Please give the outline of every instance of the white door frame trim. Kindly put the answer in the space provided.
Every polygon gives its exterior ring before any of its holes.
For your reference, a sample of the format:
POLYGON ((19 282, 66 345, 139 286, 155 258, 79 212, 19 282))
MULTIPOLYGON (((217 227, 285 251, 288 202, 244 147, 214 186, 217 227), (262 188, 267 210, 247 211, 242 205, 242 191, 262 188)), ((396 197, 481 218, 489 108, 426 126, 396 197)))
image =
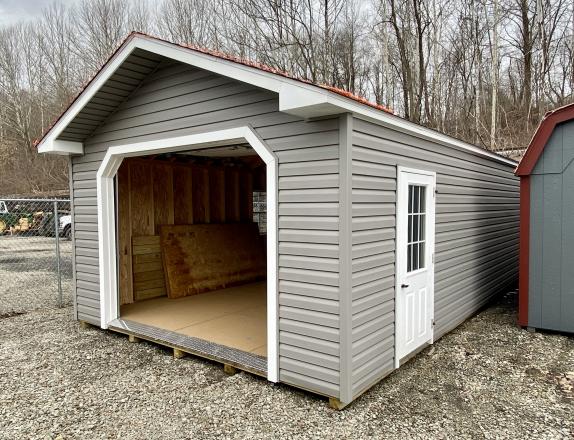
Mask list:
MULTIPOLYGON (((398 335, 397 302, 398 295, 401 290, 400 270, 405 263, 406 259, 406 250, 404 246, 401 246, 403 237, 406 233, 406 226, 399 221, 400 216, 408 207, 403 205, 400 195, 401 182, 403 173, 417 174, 432 177, 433 182, 431 187, 432 199, 430 197, 426 200, 432 200, 431 204, 432 208, 427 213, 427 219, 432 227, 432 232, 427 242, 430 256, 429 265, 431 269, 430 282, 431 297, 432 301, 430 302, 431 318, 434 322, 434 267, 436 212, 436 173, 431 171, 417 169, 399 166, 397 166, 396 216, 395 251, 395 341, 394 366, 396 370, 400 365, 398 335)), ((429 343, 434 343, 434 326, 431 326, 431 337, 429 343)))
POLYGON ((268 381, 278 382, 278 280, 277 265, 278 259, 277 224, 277 159, 271 150, 249 125, 235 128, 221 130, 110 147, 107 152, 97 172, 98 233, 101 328, 107 329, 111 321, 119 318, 117 271, 117 252, 114 178, 124 157, 173 152, 197 149, 228 144, 234 142, 248 142, 266 164, 267 200, 267 341, 268 381))

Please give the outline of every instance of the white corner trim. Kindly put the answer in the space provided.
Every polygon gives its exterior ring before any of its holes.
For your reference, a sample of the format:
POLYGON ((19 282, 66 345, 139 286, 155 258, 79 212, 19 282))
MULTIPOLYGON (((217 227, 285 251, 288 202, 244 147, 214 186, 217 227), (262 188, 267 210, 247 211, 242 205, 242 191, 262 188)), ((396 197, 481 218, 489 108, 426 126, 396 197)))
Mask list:
POLYGON ((64 155, 83 155, 83 143, 81 142, 68 141, 55 139, 53 140, 51 139, 41 143, 38 148, 38 153, 48 153, 64 155))
POLYGON ((278 256, 277 214, 278 168, 276 157, 250 126, 244 126, 235 128, 132 144, 128 144, 109 148, 97 172, 98 236, 99 264, 101 328, 105 329, 109 327, 109 323, 119 317, 117 273, 116 213, 115 208, 114 178, 124 157, 198 149, 237 142, 248 142, 266 164, 267 194, 267 354, 268 368, 267 377, 269 381, 275 382, 279 381, 278 366, 278 274, 277 270, 278 256))
MULTIPOLYGON (((38 146, 40 152, 59 153, 50 146, 131 53, 134 49, 138 48, 157 54, 262 88, 279 94, 280 110, 304 117, 313 117, 333 115, 348 112, 359 115, 391 128, 445 145, 469 151, 475 154, 515 167, 516 162, 475 146, 395 116, 360 103, 318 86, 282 76, 253 67, 228 60, 142 35, 136 35, 119 50, 51 129, 38 146)), ((66 152, 58 154, 71 154, 66 152)))

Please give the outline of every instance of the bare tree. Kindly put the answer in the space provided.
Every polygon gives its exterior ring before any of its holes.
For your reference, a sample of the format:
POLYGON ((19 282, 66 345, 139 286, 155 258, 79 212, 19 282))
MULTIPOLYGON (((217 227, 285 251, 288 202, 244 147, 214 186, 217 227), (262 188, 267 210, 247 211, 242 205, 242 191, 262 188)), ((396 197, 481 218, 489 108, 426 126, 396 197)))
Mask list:
POLYGON ((83 59, 88 71, 95 71, 100 67, 117 47, 119 43, 128 33, 126 12, 129 8, 128 0, 83 0, 73 11, 73 20, 75 28, 75 54, 83 59))
POLYGON ((63 159, 38 156, 31 144, 114 51, 130 31, 150 32, 176 42, 201 46, 260 62, 299 77, 341 88, 389 106, 400 116, 488 148, 499 150, 524 148, 537 122, 547 109, 574 101, 574 4, 562 0, 306 0, 79 0, 70 8, 56 2, 49 5, 36 23, 14 25, 0 30, 0 186, 13 192, 29 192, 67 186, 66 169, 63 159))

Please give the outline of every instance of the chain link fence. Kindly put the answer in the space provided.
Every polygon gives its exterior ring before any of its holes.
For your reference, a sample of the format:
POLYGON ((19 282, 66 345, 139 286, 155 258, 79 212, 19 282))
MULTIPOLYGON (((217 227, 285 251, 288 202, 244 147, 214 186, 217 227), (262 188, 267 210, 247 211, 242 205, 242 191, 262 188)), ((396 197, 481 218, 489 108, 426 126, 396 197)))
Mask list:
POLYGON ((61 307, 71 304, 72 267, 71 208, 70 200, 54 199, 14 199, 0 198, 0 315, 18 314, 37 309, 49 307, 61 307))

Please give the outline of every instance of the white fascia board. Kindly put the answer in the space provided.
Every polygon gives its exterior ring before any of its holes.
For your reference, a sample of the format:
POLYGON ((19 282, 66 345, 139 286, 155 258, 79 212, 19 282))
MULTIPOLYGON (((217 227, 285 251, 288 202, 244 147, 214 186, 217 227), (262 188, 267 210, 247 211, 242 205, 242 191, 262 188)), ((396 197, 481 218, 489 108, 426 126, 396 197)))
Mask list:
POLYGON ((83 143, 81 142, 68 141, 55 139, 47 139, 38 146, 38 153, 48 153, 62 155, 83 155, 83 143))
POLYGON ((159 40, 146 38, 145 36, 136 36, 134 41, 136 41, 136 47, 187 64, 230 78, 264 89, 277 93, 279 93, 282 84, 286 81, 298 82, 260 69, 208 54, 203 53, 192 49, 159 40))

